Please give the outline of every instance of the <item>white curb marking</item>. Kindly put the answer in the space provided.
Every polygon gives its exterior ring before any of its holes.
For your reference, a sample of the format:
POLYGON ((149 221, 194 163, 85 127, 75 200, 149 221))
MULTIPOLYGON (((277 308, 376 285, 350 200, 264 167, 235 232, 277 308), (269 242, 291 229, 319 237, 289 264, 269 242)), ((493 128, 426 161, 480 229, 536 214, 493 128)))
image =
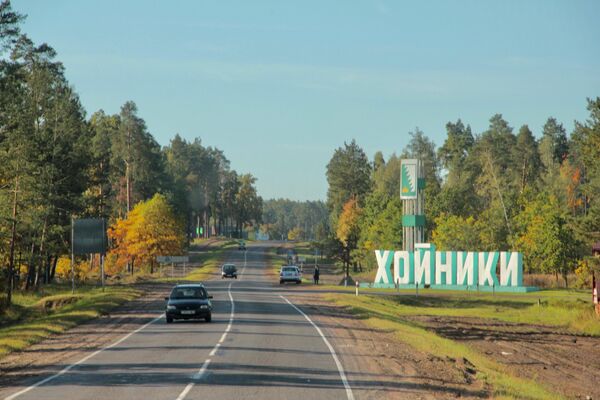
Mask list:
POLYGON ((113 343, 107 346, 88 355, 76 362, 66 367, 57 373, 42 380, 24 389, 5 398, 4 400, 12 400, 23 394, 52 380, 64 374, 76 366, 81 364, 102 352, 103 351, 111 348, 121 343, 133 335, 139 332, 163 317, 163 314, 160 315, 149 322, 126 335, 120 339, 113 343))
POLYGON ((347 399, 350 400, 354 400, 353 393, 349 384, 345 373, 342 365, 333 347, 324 335, 320 328, 300 309, 291 302, 284 296, 279 296, 284 300, 303 316, 316 330, 319 334, 325 343, 329 350, 334 360, 338 370, 341 379, 346 391, 347 399))

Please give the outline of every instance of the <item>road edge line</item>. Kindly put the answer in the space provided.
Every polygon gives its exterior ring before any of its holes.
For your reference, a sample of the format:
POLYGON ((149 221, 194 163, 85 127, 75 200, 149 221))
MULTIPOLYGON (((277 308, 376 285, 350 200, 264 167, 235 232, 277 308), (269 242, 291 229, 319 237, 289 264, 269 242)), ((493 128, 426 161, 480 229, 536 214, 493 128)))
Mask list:
POLYGON ((57 373, 41 380, 9 396, 4 398, 4 400, 12 400, 28 392, 33 389, 43 385, 64 374, 73 368, 81 364, 102 352, 116 346, 135 334, 162 318, 164 314, 162 314, 121 338, 113 343, 91 353, 74 363, 67 366, 57 373))
POLYGON ((321 330, 303 311, 282 295, 279 296, 284 300, 303 316, 316 330, 319 334, 327 346, 333 358, 338 370, 340 377, 345 388, 348 400, 354 400, 354 396, 345 373, 342 365, 333 347, 321 330))

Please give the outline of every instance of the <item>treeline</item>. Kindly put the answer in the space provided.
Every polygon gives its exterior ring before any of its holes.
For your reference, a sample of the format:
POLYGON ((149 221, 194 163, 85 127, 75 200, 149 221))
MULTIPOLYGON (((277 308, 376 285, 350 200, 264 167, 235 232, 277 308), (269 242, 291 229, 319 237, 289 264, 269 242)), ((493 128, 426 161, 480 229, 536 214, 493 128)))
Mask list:
POLYGON ((327 167, 328 201, 332 231, 329 242, 329 250, 347 265, 358 269, 375 267, 374 249, 402 249, 401 202, 399 198, 400 158, 417 158, 423 161, 426 179, 425 198, 427 219, 426 240, 433 242, 440 250, 514 250, 523 252, 525 271, 532 273, 551 273, 566 278, 574 269, 585 278, 596 261, 589 256, 592 243, 600 239, 600 98, 588 100, 589 120, 577 123, 569 136, 563 126, 554 118, 549 118, 537 138, 526 124, 516 130, 499 114, 492 116, 487 130, 477 134, 460 120, 446 124, 446 140, 439 148, 419 129, 410 133, 410 141, 399 156, 393 155, 386 160, 381 152, 376 153, 372 162, 354 140, 336 150, 327 167))
POLYGON ((118 114, 109 115, 100 110, 87 119, 77 94, 65 77, 63 65, 56 58, 56 52, 47 44, 38 45, 19 31, 23 16, 12 10, 10 1, 4 0, 0 3, 0 235, 1 289, 7 293, 9 302, 12 288, 35 288, 54 279, 57 263, 60 257, 69 253, 71 217, 105 217, 113 225, 126 218, 135 205, 150 199, 160 192, 183 230, 183 237, 206 236, 216 234, 239 235, 246 224, 259 222, 262 214, 262 199, 257 195, 254 176, 238 174, 230 168, 229 162, 220 149, 203 146, 199 139, 189 142, 176 135, 167 147, 162 148, 150 133, 133 102, 125 103, 118 114))
POLYGON ((263 209, 261 230, 269 234, 270 238, 276 240, 322 240, 327 237, 329 231, 328 216, 328 211, 325 203, 321 201, 307 201, 303 202, 284 199, 272 199, 264 202, 263 209))

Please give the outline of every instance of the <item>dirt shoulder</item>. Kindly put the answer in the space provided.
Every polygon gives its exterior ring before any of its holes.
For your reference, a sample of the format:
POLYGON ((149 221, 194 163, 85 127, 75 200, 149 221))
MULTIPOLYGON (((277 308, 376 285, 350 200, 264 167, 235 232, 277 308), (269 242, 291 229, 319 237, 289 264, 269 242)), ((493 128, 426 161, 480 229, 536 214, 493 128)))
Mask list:
POLYGON ((25 379, 58 372, 67 365, 94 351, 101 349, 114 341, 161 314, 164 297, 172 285, 157 283, 135 285, 138 289, 143 290, 146 294, 137 299, 127 303, 102 317, 91 320, 71 329, 64 333, 53 335, 39 343, 33 345, 24 350, 12 353, 0 359, 0 398, 3 389, 17 382, 21 382, 25 379))
MULTIPOLYGON (((453 308, 445 309, 441 306, 428 308, 422 306, 432 299, 426 299, 413 306, 407 301, 397 298, 379 298, 328 295, 324 293, 325 301, 315 308, 314 313, 359 315, 369 319, 358 321, 376 337, 383 327, 395 333, 390 337, 395 347, 409 354, 408 360, 403 359, 404 354, 393 354, 394 358, 400 359, 403 365, 421 357, 413 348, 422 351, 436 359, 435 355, 440 356, 446 362, 445 369, 454 367, 447 362, 458 360, 466 356, 475 365, 467 367, 475 371, 475 376, 488 384, 487 390, 490 396, 507 396, 511 398, 560 398, 589 399, 600 398, 600 337, 582 333, 573 333, 568 327, 546 325, 538 323, 505 321, 489 316, 486 307, 480 310, 487 317, 458 315, 431 315, 437 313, 462 311, 453 308), (319 311, 319 308, 337 310, 330 312, 319 311)), ((446 382, 451 375, 442 372, 441 377, 446 382)), ((345 327, 344 321, 338 319, 337 324, 345 327)), ((427 365, 424 374, 433 367, 427 365)), ((520 313, 532 312, 524 309, 520 313)), ((497 308, 498 313, 504 312, 497 308)))
POLYGON ((420 316, 413 319, 424 324, 439 335, 469 345, 488 357, 516 372, 519 376, 534 380, 568 398, 600 398, 600 338, 567 333, 555 328, 541 325, 519 324, 476 318, 462 318, 420 316))
MULTIPOLYGON (((51 335, 47 338, 22 350, 13 352, 0 359, 0 398, 8 395, 7 388, 17 383, 33 383, 41 376, 51 375, 57 373, 66 366, 78 360, 94 351, 102 349, 160 315, 164 312, 164 298, 172 288, 173 282, 144 281, 130 285, 144 293, 138 298, 128 302, 97 318, 92 319, 61 333, 51 335)), ((217 278, 220 274, 216 269, 211 268, 206 274, 205 279, 210 280, 217 278)), ((202 249, 216 246, 223 241, 216 239, 203 244, 202 249)), ((217 262, 221 259, 222 255, 217 255, 217 262)))
POLYGON ((486 398, 490 396, 490 392, 483 382, 476 379, 473 367, 468 360, 437 357, 417 350, 395 338, 392 332, 374 329, 368 326, 355 316, 350 314, 341 307, 333 305, 318 294, 300 294, 289 296, 293 302, 303 308, 319 326, 324 328, 325 333, 340 356, 352 388, 357 392, 360 399, 408 399, 479 398, 486 398))

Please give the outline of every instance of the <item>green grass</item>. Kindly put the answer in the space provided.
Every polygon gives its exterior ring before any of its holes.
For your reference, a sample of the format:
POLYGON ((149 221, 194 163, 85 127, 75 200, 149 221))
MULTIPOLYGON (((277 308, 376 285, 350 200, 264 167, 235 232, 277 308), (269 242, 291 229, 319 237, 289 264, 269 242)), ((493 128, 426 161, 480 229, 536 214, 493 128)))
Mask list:
MULTIPOLYGON (((483 293, 427 289, 420 289, 418 298, 411 296, 390 296, 397 309, 405 315, 457 316, 490 318, 508 322, 546 325, 560 327, 574 333, 596 336, 600 336, 600 320, 595 313, 589 291, 585 290, 574 290, 558 289, 516 294, 510 293, 483 293)), ((360 288, 360 294, 386 293, 415 294, 414 290, 377 289, 372 288, 360 288)), ((355 288, 332 285, 322 285, 317 288, 324 291, 334 290, 354 293, 355 288)), ((378 300, 373 296, 374 301, 378 300)))
MULTIPOLYGON (((596 336, 600 336, 600 320, 596 315, 587 292, 583 291, 552 290, 521 294, 481 294, 458 292, 442 293, 438 291, 431 294, 420 293, 419 297, 409 296, 369 297, 374 304, 383 303, 387 305, 391 304, 397 313, 406 316, 426 315, 439 316, 486 318, 515 323, 536 324, 560 327, 574 333, 596 336)), ((361 293, 366 292, 361 288, 361 293)))
MULTIPOLYGON (((196 268, 191 271, 183 280, 188 281, 204 281, 208 279, 217 269, 221 267, 223 260, 223 256, 225 251, 234 247, 233 244, 226 244, 226 245, 217 249, 211 250, 204 254, 203 253, 202 265, 200 268, 196 268)), ((237 249, 237 244, 235 246, 237 249)))
MULTIPOLYGON (((551 392, 536 382, 516 376, 507 368, 486 357, 468 346, 439 336, 413 320, 407 319, 406 316, 415 315, 420 311, 412 310, 413 306, 402 304, 388 298, 377 298, 370 296, 356 296, 345 294, 333 294, 326 296, 328 300, 349 308, 353 313, 363 318, 368 325, 375 328, 393 331, 397 338, 420 351, 433 354, 439 357, 450 357, 455 359, 464 357, 474 364, 477 370, 477 378, 488 384, 496 398, 554 399, 561 396, 551 392)), ((434 311, 433 315, 440 315, 424 304, 413 308, 419 309, 422 314, 434 311)), ((448 305, 445 310, 456 310, 448 305)))
POLYGON ((277 254, 277 248, 271 248, 266 254, 265 256, 267 264, 272 273, 275 277, 279 277, 281 266, 286 264, 286 260, 285 256, 277 254))
POLYGON ((193 261, 201 264, 200 267, 190 267, 190 272, 184 277, 163 277, 156 279, 162 282, 169 282, 192 281, 197 282, 206 280, 222 265, 223 261, 224 252, 237 247, 237 243, 227 242, 218 247, 212 248, 198 255, 196 255, 193 261))
POLYGON ((126 286, 108 286, 104 291, 97 287, 85 286, 77 288, 75 295, 71 294, 70 287, 63 285, 49 285, 44 288, 44 293, 17 293, 14 297, 14 305, 0 314, 0 358, 13 351, 21 350, 54 334, 63 332, 77 325, 106 313, 116 307, 141 295, 142 291, 126 286), (52 303, 56 307, 52 309, 48 309, 44 306, 52 303))
MULTIPOLYGON (((188 266, 189 273, 183 277, 176 277, 160 276, 158 267, 155 274, 143 273, 145 274, 138 273, 131 278, 133 282, 147 281, 162 282, 176 282, 191 281, 195 282, 207 280, 222 264, 224 252, 230 250, 237 249, 239 241, 226 239, 211 243, 210 247, 204 249, 199 253, 190 253, 190 263, 199 264, 201 266, 188 266)), ((204 242, 209 241, 204 239, 202 240, 195 240, 191 249, 198 246, 202 246, 204 242)), ((170 266, 163 266, 163 275, 169 271, 170 266)))

